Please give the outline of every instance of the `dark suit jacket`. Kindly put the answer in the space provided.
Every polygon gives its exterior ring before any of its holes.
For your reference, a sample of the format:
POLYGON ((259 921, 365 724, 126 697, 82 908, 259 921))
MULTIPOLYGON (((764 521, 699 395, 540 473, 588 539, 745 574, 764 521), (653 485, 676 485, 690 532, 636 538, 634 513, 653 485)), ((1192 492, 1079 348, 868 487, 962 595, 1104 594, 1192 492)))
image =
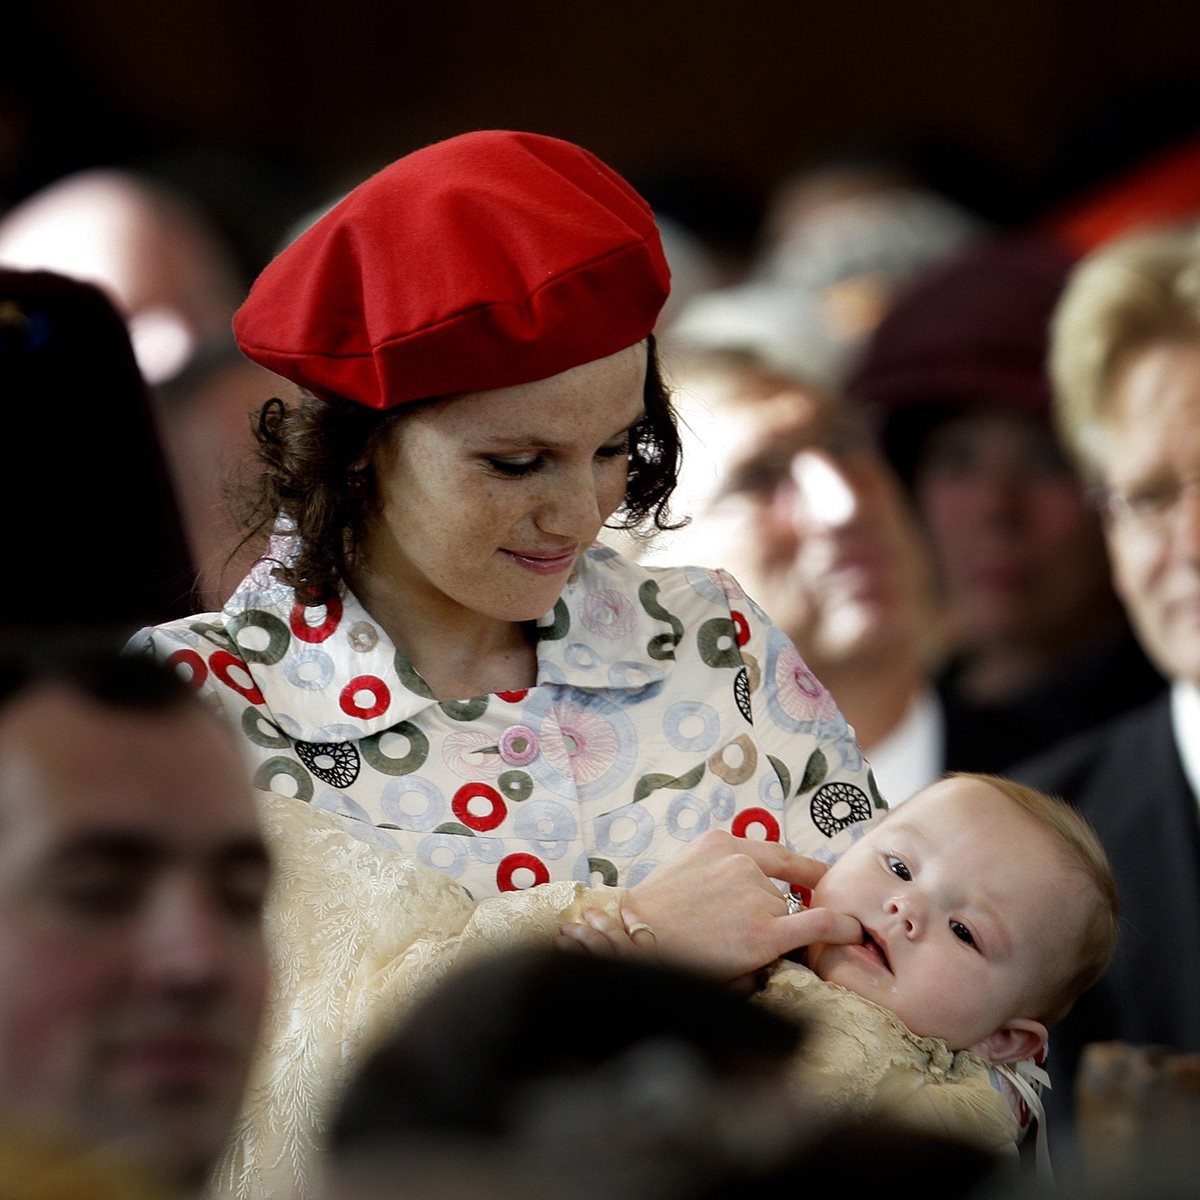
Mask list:
POLYGON ((1076 805, 1093 824, 1112 861, 1121 903, 1121 930, 1117 954, 1105 978, 1079 1000, 1069 1016, 1051 1030, 1048 1067, 1054 1085, 1046 1101, 1051 1148, 1060 1135, 1072 1142, 1072 1089, 1080 1051, 1088 1041, 1115 1040, 1168 1046, 1181 1051, 1200 1052, 1200 823, 1196 800, 1185 777, 1171 724, 1168 692, 1147 705, 1007 771, 1010 776, 1056 794, 1076 805))
POLYGON ((35 634, 38 629, 76 626, 122 633, 120 643, 142 625, 181 617, 198 610, 194 592, 195 570, 150 394, 139 372, 125 322, 99 287, 49 272, 0 269, 0 401, 3 405, 3 439, 0 443, 0 507, 5 523, 4 557, 6 585, 0 593, 0 631, 35 634))

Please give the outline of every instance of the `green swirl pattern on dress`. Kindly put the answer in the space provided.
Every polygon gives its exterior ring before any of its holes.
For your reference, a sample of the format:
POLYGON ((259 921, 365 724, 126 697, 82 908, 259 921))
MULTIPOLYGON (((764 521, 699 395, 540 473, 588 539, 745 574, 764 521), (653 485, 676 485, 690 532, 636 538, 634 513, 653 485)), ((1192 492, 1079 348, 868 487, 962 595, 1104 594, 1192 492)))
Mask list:
POLYGON ((257 789, 267 791, 279 791, 272 786, 275 776, 286 775, 298 785, 294 794, 296 799, 307 802, 312 800, 314 792, 312 778, 302 765, 294 760, 280 756, 268 759, 259 766, 253 777, 253 786, 257 789))
POLYGON ((714 668, 737 668, 743 664, 737 642, 737 631, 732 619, 717 616, 702 623, 697 633, 697 644, 702 661, 707 665, 714 668))
POLYGON ((279 617, 271 613, 256 609, 250 609, 230 619, 226 628, 237 645, 239 653, 245 662, 268 665, 273 665, 281 660, 287 652, 291 641, 291 630, 279 617), (238 636, 244 629, 256 629, 267 633, 268 643, 265 649, 257 649, 243 645, 238 636))
POLYGON ((452 834, 461 836, 476 837, 475 832, 465 825, 458 822, 445 822, 436 827, 434 834, 452 834))
POLYGON ((517 803, 527 800, 532 793, 534 785, 532 777, 526 772, 519 770, 509 770, 502 773, 497 780, 497 788, 502 793, 506 800, 517 803))
POLYGON ((867 778, 868 790, 871 797, 873 807, 878 810, 887 810, 888 806, 887 802, 880 792, 874 774, 873 769, 869 769, 867 778))
POLYGON ((394 668, 400 681, 407 690, 416 695, 430 699, 437 699, 428 685, 417 672, 410 661, 398 649, 394 656, 394 668))
POLYGON ((638 589, 638 598, 645 611, 651 616, 668 624, 671 628, 671 633, 664 633, 651 638, 647 644, 647 652, 652 659, 659 661, 674 659, 676 647, 684 636, 684 625, 680 620, 661 605, 658 600, 660 589, 658 582, 654 580, 645 580, 638 589))
POLYGON ((488 707, 489 699, 485 695, 465 700, 439 702, 438 706, 446 715, 452 719, 465 722, 476 720, 485 713, 488 707))
POLYGON ((650 773, 641 777, 636 784, 633 798, 635 803, 640 801, 653 792, 663 788, 671 788, 677 790, 685 790, 696 785, 704 775, 706 764, 702 762, 683 775, 673 776, 662 773, 650 773))
POLYGON ((408 774, 418 769, 426 762, 429 752, 429 738, 415 723, 404 721, 389 730, 363 738, 359 744, 360 752, 364 760, 375 769, 385 774, 395 776, 408 774), (382 739, 390 735, 406 738, 409 744, 408 753, 401 757, 393 757, 384 753, 381 745, 382 739))
POLYGON ((553 620, 550 625, 534 627, 538 642, 559 640, 565 636, 571 627, 571 621, 569 609, 561 597, 556 601, 553 611, 553 620))
POLYGON ((608 859, 597 857, 588 857, 589 875, 599 875, 603 885, 613 887, 617 886, 619 882, 619 874, 615 865, 608 859))
POLYGON ((768 754, 767 757, 769 762, 773 768, 780 782, 782 790, 782 795, 787 798, 791 793, 791 773, 785 764, 775 756, 768 754))
POLYGON ((269 749, 286 749, 291 745, 291 741, 275 723, 271 721, 254 705, 248 705, 243 711, 241 717, 241 726, 244 734, 252 744, 269 749))
POLYGON ((229 636, 224 627, 215 625, 209 622, 196 622, 189 625, 189 630, 206 641, 222 649, 236 654, 240 652, 233 638, 229 636))
POLYGON ((821 749, 817 748, 813 750, 806 765, 804 773, 796 794, 801 795, 812 790, 824 782, 828 775, 829 770, 827 757, 821 749))

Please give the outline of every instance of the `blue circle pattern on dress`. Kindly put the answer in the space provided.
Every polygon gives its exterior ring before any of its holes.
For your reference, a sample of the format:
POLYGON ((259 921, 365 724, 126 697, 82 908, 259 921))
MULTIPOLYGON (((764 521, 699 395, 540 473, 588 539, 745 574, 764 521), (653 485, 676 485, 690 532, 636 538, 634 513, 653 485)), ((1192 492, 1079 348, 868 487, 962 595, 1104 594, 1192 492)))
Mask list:
POLYGON ((327 652, 309 647, 289 655, 284 669, 288 680, 295 687, 313 691, 322 691, 332 683, 336 670, 334 659, 327 652))
POLYGON ((707 753, 714 747, 721 730, 720 717, 712 706, 701 701, 687 700, 671 705, 666 711, 663 721, 664 733, 670 745, 677 750, 688 752, 707 753), (682 732, 684 724, 693 725, 697 720, 701 725, 700 731, 689 735, 682 732))

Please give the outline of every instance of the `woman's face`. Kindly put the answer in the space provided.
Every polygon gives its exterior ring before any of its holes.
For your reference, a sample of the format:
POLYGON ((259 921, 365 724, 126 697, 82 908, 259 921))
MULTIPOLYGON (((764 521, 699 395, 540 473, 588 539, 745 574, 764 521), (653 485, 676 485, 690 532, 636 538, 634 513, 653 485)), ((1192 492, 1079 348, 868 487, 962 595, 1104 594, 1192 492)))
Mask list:
POLYGON ((608 357, 532 383, 462 395, 417 409, 397 422, 371 462, 378 478, 379 508, 365 531, 363 563, 375 589, 385 588, 416 619, 455 620, 472 613, 508 623, 536 619, 552 609, 580 552, 588 547, 625 497, 629 430, 643 416, 647 350, 644 341, 608 357))

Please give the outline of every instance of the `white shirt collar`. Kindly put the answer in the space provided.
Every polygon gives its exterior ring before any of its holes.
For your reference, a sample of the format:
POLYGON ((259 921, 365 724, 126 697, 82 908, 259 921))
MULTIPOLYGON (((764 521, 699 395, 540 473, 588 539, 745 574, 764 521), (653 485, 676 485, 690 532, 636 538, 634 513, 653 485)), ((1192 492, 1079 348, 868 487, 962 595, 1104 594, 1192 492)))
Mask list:
POLYGON ((932 688, 926 687, 915 695, 901 721, 891 733, 873 747, 867 755, 881 794, 893 808, 917 791, 942 777, 944 766, 944 722, 940 705, 932 688))
POLYGON ((1200 799, 1200 689, 1194 684, 1176 680, 1171 687, 1171 714, 1173 731, 1185 774, 1194 796, 1200 799))

